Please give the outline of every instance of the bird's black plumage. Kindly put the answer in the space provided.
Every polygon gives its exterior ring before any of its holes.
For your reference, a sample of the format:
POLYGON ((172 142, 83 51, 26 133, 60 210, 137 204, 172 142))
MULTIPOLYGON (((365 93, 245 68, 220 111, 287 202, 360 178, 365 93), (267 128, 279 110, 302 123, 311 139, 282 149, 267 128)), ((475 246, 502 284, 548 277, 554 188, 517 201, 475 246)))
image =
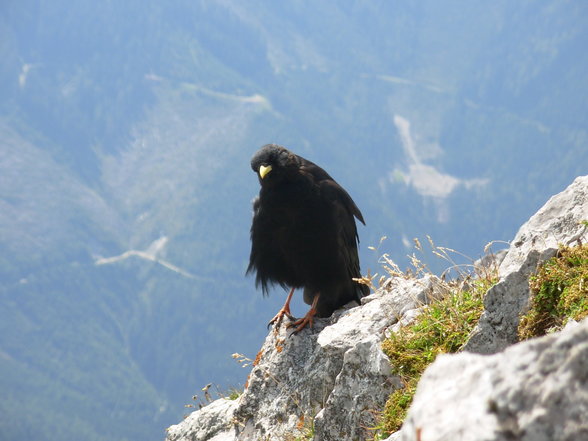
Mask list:
POLYGON ((258 175, 261 186, 259 197, 252 203, 254 212, 251 230, 252 247, 247 273, 256 271, 256 286, 261 285, 264 295, 272 284, 279 284, 285 287, 304 288, 304 301, 310 305, 319 293, 316 303, 316 316, 329 317, 334 310, 347 303, 369 293, 368 287, 351 279, 361 277, 357 248, 359 241, 354 217, 364 223, 361 212, 347 192, 322 168, 278 145, 269 144, 262 147, 252 158, 251 167, 258 175))

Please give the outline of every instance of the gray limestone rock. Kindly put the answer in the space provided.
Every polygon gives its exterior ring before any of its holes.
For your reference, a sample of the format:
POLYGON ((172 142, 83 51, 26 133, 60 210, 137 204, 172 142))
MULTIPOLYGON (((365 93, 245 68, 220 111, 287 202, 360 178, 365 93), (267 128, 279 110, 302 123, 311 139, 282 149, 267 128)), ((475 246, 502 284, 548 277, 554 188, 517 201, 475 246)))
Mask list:
POLYGON ((485 298, 485 311, 481 318, 477 328, 464 349, 471 352, 484 353, 495 353, 516 342, 519 316, 527 307, 529 295, 528 281, 530 274, 536 272, 538 265, 556 254, 559 244, 571 245, 579 241, 586 242, 588 238, 587 227, 580 222, 588 219, 588 176, 579 177, 564 191, 554 196, 533 216, 520 228, 499 268, 500 281, 489 290, 485 298))
POLYGON ((491 356, 467 353, 440 356, 423 374, 403 428, 390 439, 397 441, 567 441, 588 440, 588 319, 558 333, 514 345, 499 353, 491 356))
POLYGON ((237 402, 233 400, 223 399, 218 399, 207 406, 191 414, 181 423, 168 428, 166 440, 171 441, 205 440, 224 441, 234 440, 232 433, 232 418, 237 402), (185 430, 189 427, 189 431, 185 430))
MULTIPOLYGON (((556 254, 559 244, 568 245, 588 240, 587 228, 581 221, 588 220, 588 180, 588 176, 578 178, 566 190, 550 199, 518 232, 503 260, 501 254, 475 263, 482 269, 499 264, 500 282, 489 290, 485 299, 485 312, 465 349, 471 353, 439 356, 423 375, 403 429, 388 439, 396 441, 486 440, 499 441, 588 440, 588 320, 549 336, 509 347, 517 341, 518 316, 526 309, 529 295, 528 280, 539 264, 556 254), (498 353, 490 356, 475 353, 498 353)), ((382 408, 390 393, 399 386, 399 380, 391 372, 389 360, 381 350, 381 341, 389 332, 395 332, 419 314, 421 305, 445 292, 444 284, 437 277, 427 276, 418 280, 396 277, 388 280, 383 289, 363 299, 361 306, 348 305, 329 318, 316 320, 314 328, 290 337, 284 325, 270 332, 257 356, 243 394, 235 401, 221 399, 190 415, 182 422, 168 429, 167 441, 220 441, 308 439, 311 427, 314 441, 364 440, 374 437, 367 428, 374 426, 376 412, 382 408)))
POLYGON ((192 414, 182 422, 168 429, 167 441, 187 441, 288 440, 303 435, 313 425, 315 441, 339 441, 364 439, 374 435, 367 430, 376 423, 376 412, 382 408, 390 393, 399 386, 398 379, 392 375, 389 360, 381 350, 381 342, 386 332, 406 313, 413 313, 416 308, 438 294, 444 285, 435 277, 429 276, 419 280, 411 280, 400 278, 391 279, 386 291, 381 290, 363 299, 362 305, 339 310, 331 318, 317 320, 312 331, 306 329, 296 335, 290 336, 284 325, 270 332, 258 354, 243 394, 235 401, 219 400, 192 414))

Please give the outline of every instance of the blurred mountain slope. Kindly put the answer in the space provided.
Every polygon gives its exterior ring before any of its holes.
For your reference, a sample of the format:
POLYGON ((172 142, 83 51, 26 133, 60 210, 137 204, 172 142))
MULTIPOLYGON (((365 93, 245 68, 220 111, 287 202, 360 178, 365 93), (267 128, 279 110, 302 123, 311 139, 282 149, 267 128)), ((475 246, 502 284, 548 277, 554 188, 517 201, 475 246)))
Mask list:
MULTIPOLYGON (((285 299, 279 289, 265 300, 244 275, 248 257, 251 202, 259 187, 248 161, 260 145, 277 141, 321 165, 353 194, 368 223, 360 229, 363 271, 379 272, 378 253, 387 252, 404 267, 412 238, 430 234, 435 241, 476 258, 489 240, 512 238, 515 229, 551 195, 566 187, 588 165, 588 61, 582 53, 588 43, 587 8, 582 2, 435 2, 273 2, 199 1, 99 3, 87 1, 8 0, 0 8, 0 300, 0 370, 5 398, 0 413, 0 439, 161 439, 165 426, 177 421, 190 397, 211 381, 225 388, 244 382, 245 372, 229 358, 234 351, 254 356, 266 331, 265 324, 285 299), (385 235, 389 237, 375 254, 367 248, 385 235)), ((295 314, 306 309, 296 297, 295 314)))

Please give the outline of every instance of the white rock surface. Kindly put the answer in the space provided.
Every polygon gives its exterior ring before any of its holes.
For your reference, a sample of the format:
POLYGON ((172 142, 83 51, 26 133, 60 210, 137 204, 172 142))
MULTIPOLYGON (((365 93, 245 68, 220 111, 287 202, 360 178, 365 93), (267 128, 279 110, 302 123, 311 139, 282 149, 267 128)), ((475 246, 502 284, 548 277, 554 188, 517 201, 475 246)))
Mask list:
POLYGON ((191 415, 182 422, 168 429, 167 441, 198 441, 274 440, 295 439, 314 423, 315 441, 339 441, 365 439, 373 437, 368 428, 374 426, 376 412, 381 410, 390 393, 399 386, 398 379, 392 375, 389 360, 382 351, 380 345, 386 331, 408 312, 423 304, 444 286, 436 277, 427 277, 420 280, 392 279, 388 288, 389 292, 380 291, 365 298, 362 305, 337 311, 332 318, 317 320, 313 331, 304 330, 297 335, 290 336, 284 325, 269 334, 258 355, 244 392, 237 401, 218 400, 191 415))
POLYGON ((500 282, 489 290, 485 298, 485 311, 474 334, 465 347, 466 351, 481 353, 495 353, 518 341, 517 337, 518 317, 527 307, 529 295, 528 276, 536 271, 538 264, 554 256, 560 244, 572 245, 579 241, 586 243, 588 240, 587 227, 580 222, 588 219, 588 176, 579 177, 564 191, 554 196, 533 216, 520 228, 499 268, 500 282))
POLYGON ((490 356, 467 353, 440 356, 424 373, 400 435, 396 435, 395 440, 412 441, 567 441, 588 440, 588 318, 576 326, 568 327, 559 333, 515 345, 500 353, 490 356))
POLYGON ((173 441, 180 440, 202 440, 227 441, 235 439, 230 432, 232 416, 236 407, 237 402, 233 400, 223 399, 218 399, 207 406, 189 415, 182 423, 170 427, 167 431, 167 440, 173 441), (190 427, 190 436, 186 438, 185 427, 190 427))

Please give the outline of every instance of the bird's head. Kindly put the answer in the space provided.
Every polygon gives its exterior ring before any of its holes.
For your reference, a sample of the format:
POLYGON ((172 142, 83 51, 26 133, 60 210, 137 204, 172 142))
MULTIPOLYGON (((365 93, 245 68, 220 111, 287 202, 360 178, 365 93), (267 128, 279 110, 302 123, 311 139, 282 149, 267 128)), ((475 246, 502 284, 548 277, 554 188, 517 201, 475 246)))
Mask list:
POLYGON ((253 170, 258 176, 261 184, 278 181, 284 177, 290 172, 298 170, 299 164, 299 160, 297 156, 285 148, 275 144, 267 144, 260 148, 254 155, 251 161, 251 166, 253 170))

